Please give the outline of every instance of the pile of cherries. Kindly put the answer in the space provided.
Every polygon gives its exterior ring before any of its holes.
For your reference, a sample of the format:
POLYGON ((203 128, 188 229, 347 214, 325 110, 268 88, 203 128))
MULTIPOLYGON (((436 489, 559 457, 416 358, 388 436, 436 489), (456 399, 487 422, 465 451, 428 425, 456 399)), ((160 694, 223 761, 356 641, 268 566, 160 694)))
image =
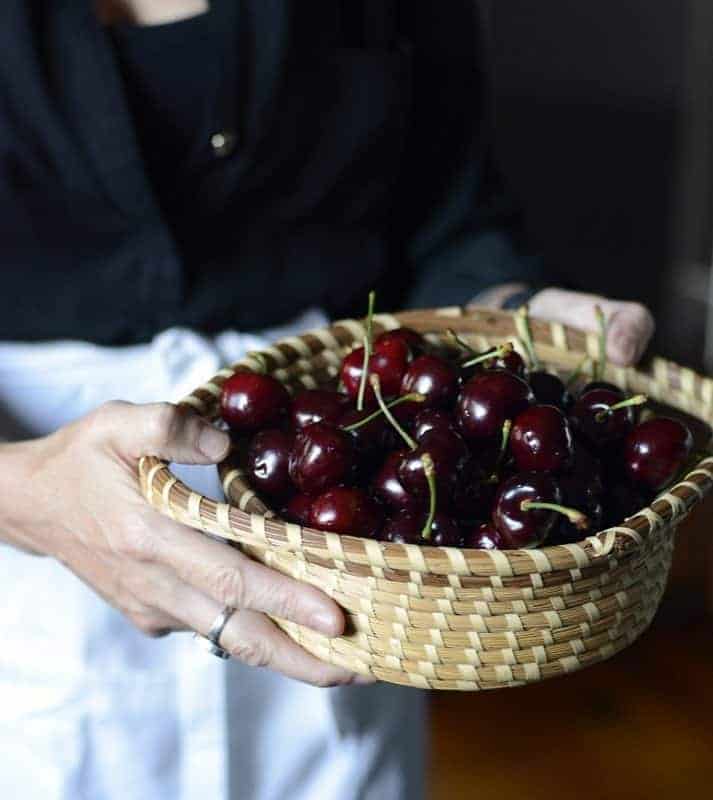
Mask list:
MULTIPOLYGON (((567 382, 540 367, 535 354, 526 309, 518 313, 518 330, 530 365, 508 343, 478 355, 452 331, 448 348, 434 348, 417 332, 404 327, 371 338, 372 297, 366 340, 343 359, 339 390, 305 390, 292 397, 278 380, 266 374, 239 371, 224 383, 221 400, 222 417, 235 437, 249 437, 244 466, 253 489, 286 519, 318 529, 400 543, 492 549, 505 549, 575 542, 605 526, 617 524, 641 508, 676 477, 692 454, 692 434, 682 422, 662 416, 638 421, 645 396, 627 397, 618 387, 595 379, 585 384, 577 375, 567 382)), ((602 321, 601 339, 604 343, 607 329, 602 321)))

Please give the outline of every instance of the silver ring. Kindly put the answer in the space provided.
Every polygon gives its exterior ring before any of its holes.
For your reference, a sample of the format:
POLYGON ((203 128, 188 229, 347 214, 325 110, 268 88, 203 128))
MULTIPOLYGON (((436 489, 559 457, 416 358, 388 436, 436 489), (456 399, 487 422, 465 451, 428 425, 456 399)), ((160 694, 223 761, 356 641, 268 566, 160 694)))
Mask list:
POLYGON ((230 653, 225 650, 220 644, 220 638, 227 623, 236 610, 234 607, 226 606, 216 618, 206 636, 195 633, 194 637, 205 650, 216 657, 226 660, 230 658, 230 653))

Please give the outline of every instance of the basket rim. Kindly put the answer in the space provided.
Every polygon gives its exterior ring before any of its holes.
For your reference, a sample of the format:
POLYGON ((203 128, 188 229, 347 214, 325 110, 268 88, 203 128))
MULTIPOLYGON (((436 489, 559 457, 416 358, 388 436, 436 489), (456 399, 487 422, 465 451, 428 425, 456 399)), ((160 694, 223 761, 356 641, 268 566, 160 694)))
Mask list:
MULTIPOLYGON (((238 503, 217 503, 191 490, 172 474, 167 463, 154 456, 143 456, 138 463, 139 479, 145 496, 159 511, 227 541, 303 553, 323 553, 342 569, 347 562, 370 566, 378 571, 402 568, 414 573, 434 572, 452 575, 480 575, 507 576, 579 569, 600 560, 645 545, 651 534, 678 523, 713 489, 713 455, 706 455, 686 474, 651 503, 616 526, 599 531, 574 544, 552 545, 541 548, 487 551, 476 549, 394 544, 323 531, 286 522, 260 502, 253 491, 238 497, 238 503)), ((366 332, 362 321, 338 320, 329 326, 281 340, 219 371, 214 377, 177 404, 215 421, 222 383, 237 371, 267 371, 284 381, 290 364, 313 362, 314 357, 360 342, 366 332)), ((633 376, 652 383, 651 397, 665 397, 669 406, 689 412, 710 425, 713 420, 713 380, 677 364, 657 357, 648 372, 640 368, 608 367, 615 382, 624 384, 633 376)), ((374 315, 375 331, 404 326, 435 334, 449 327, 494 338, 515 338, 514 312, 471 307, 452 307, 374 315)), ((596 359, 597 336, 559 323, 533 320, 533 334, 538 354, 547 362, 565 354, 581 357, 588 354, 596 359)), ((226 478, 226 464, 220 464, 221 481, 226 478)), ((230 482, 226 488, 226 496, 234 500, 230 482)))

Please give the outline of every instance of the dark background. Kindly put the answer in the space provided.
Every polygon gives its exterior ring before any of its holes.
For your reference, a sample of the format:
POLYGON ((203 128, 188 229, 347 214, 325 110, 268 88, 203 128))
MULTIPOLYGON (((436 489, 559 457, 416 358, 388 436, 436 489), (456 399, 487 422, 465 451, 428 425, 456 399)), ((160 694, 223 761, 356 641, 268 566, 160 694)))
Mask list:
POLYGON ((507 180, 525 209, 530 234, 552 266, 574 287, 647 302, 659 316, 660 332, 655 345, 658 352, 699 367, 703 361, 707 311, 706 301, 713 218, 710 207, 711 165, 710 86, 713 16, 709 0, 601 0, 597 4, 562 0, 534 3, 529 0, 499 0, 481 4, 491 30, 498 155, 507 180))

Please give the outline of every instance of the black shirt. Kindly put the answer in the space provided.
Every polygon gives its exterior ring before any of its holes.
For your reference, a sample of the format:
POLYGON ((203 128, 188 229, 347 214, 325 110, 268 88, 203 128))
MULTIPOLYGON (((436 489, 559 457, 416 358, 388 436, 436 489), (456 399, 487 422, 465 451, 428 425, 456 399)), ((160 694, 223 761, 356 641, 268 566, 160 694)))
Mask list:
POLYGON ((0 258, 5 279, 0 299, 0 340, 76 337, 104 343, 143 341, 169 325, 188 325, 209 333, 229 326, 251 329, 281 321, 309 305, 321 305, 334 315, 358 312, 371 285, 380 289, 381 307, 461 303, 492 282, 533 277, 539 263, 522 255, 515 243, 513 213, 489 160, 487 98, 478 52, 479 21, 472 1, 405 3, 350 0, 348 18, 332 0, 297 3, 286 0, 213 0, 215 12, 239 6, 237 30, 208 31, 214 13, 164 29, 110 33, 99 26, 85 0, 6 0, 0 7, 0 258), (236 56, 228 106, 236 109, 234 152, 212 152, 215 58, 226 51, 236 56), (154 46, 162 53, 185 34, 185 59, 172 64, 150 54, 154 46), (353 11, 363 3, 372 10, 367 27, 353 11), (182 74, 185 85, 177 95, 175 87, 182 74), (218 46, 204 58, 208 41, 218 46))

